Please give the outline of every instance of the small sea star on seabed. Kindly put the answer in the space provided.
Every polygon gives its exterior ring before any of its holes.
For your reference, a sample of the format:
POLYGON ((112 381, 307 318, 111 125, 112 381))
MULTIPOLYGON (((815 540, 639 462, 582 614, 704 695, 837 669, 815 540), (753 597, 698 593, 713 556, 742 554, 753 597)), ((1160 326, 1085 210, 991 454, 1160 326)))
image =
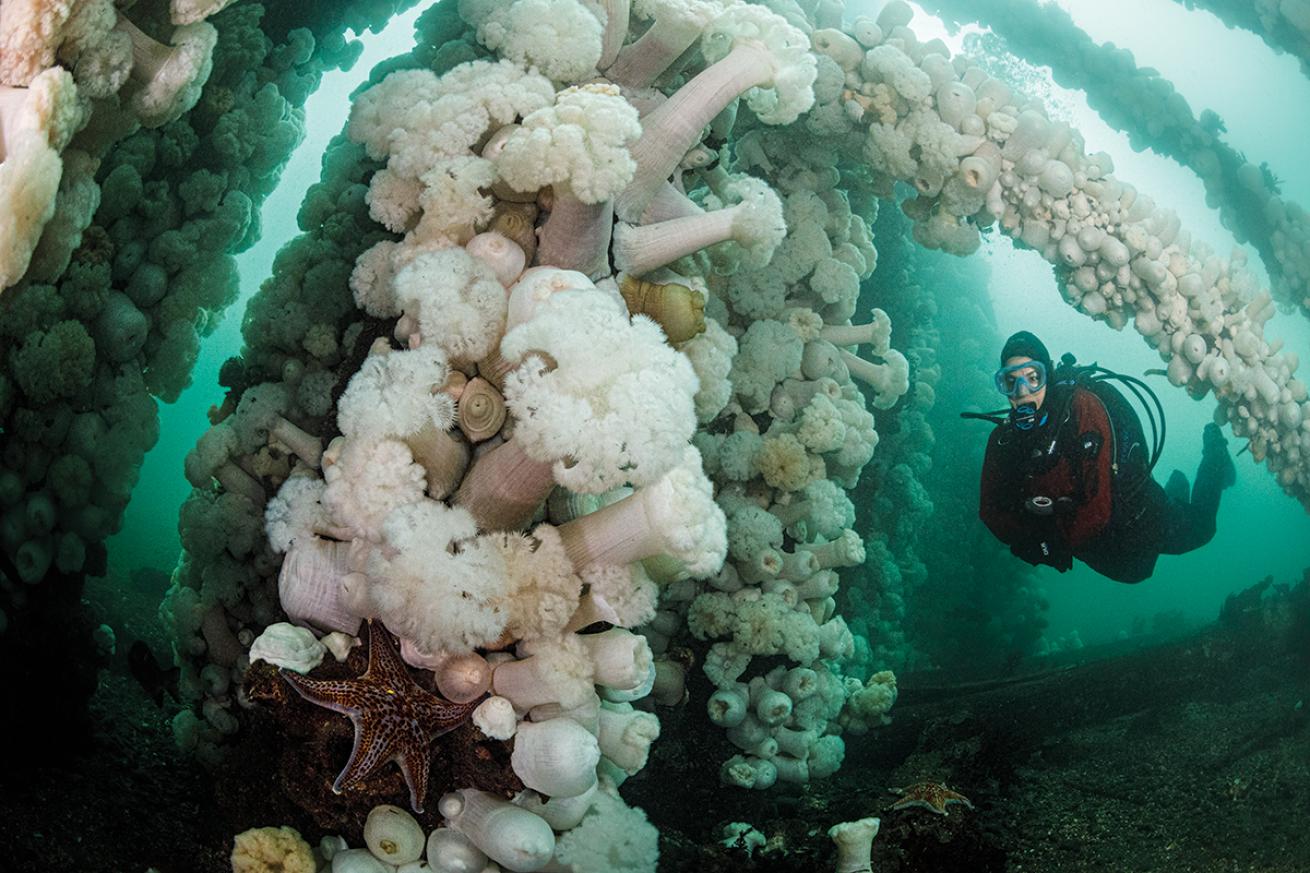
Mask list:
POLYGON ((355 728, 354 743, 348 762, 331 787, 337 795, 366 778, 386 762, 395 759, 409 789, 411 806, 415 812, 421 812, 428 782, 431 744, 433 738, 452 730, 468 719, 480 700, 462 704, 448 702, 421 687, 409 673, 388 633, 378 620, 367 621, 368 665, 364 674, 354 679, 322 680, 309 678, 283 668, 278 671, 290 686, 307 701, 349 716, 355 728))
POLYGON ((900 798, 891 805, 890 809, 895 810, 916 807, 922 807, 942 815, 949 815, 946 806, 951 803, 961 803, 973 810, 973 804, 963 795, 947 787, 944 783, 924 781, 901 788, 888 788, 890 792, 900 795, 900 798))

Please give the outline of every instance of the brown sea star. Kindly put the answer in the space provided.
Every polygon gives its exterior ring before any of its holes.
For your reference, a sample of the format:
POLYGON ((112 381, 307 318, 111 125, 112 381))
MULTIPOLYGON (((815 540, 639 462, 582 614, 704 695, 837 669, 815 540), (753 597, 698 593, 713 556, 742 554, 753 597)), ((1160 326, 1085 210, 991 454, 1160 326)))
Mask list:
POLYGON ((891 791, 902 796, 889 807, 894 810, 921 806, 941 815, 949 815, 946 806, 950 803, 961 803, 973 810, 973 805, 965 796, 949 788, 943 783, 924 781, 901 788, 892 788, 891 791))
POLYGON ((316 680, 282 668, 279 672, 292 688, 307 701, 349 716, 355 728, 353 748, 348 762, 332 784, 333 792, 339 794, 366 778, 386 762, 395 759, 410 791, 411 808, 420 813, 428 782, 431 740, 463 723, 480 701, 458 704, 451 703, 422 688, 409 673, 386 629, 376 620, 366 622, 369 645, 367 670, 355 679, 316 680))

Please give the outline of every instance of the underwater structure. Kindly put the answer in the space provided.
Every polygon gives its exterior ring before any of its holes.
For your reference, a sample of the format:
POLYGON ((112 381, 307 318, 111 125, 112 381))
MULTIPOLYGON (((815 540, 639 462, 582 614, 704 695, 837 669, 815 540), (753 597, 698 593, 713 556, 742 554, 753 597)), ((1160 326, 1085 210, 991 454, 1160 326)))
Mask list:
MULTIPOLYGON (((912 8, 896 0, 854 19, 835 0, 442 0, 418 17, 414 47, 371 70, 294 219, 298 229, 241 315, 243 346, 222 368, 223 398, 180 472, 193 487, 177 518, 184 551, 161 606, 186 707, 172 720, 176 741, 220 775, 234 756, 275 754, 279 788, 323 838, 315 847, 280 821, 235 837, 233 870, 385 871, 425 861, 431 870, 651 871, 657 867, 658 831, 622 793, 661 737, 661 715, 695 700, 733 751, 704 762, 726 786, 757 791, 827 779, 842 767, 847 742, 884 726, 897 698, 896 668, 911 659, 905 602, 929 574, 981 576, 975 564, 919 552, 919 523, 932 512, 973 515, 931 478, 934 435, 925 418, 940 392, 962 402, 972 385, 943 385, 941 360, 964 344, 935 310, 970 305, 897 279, 914 245, 965 258, 993 231, 1041 254, 1071 308, 1135 332, 1160 354, 1172 385, 1209 404, 1288 493, 1310 508, 1310 404, 1296 353, 1263 331, 1279 304, 1310 314, 1310 216, 1157 74, 1079 31, 1064 12, 1029 1, 921 4, 947 20, 979 21, 1088 98, 1106 119, 1196 172, 1235 235, 1254 245, 1274 282, 1262 289, 1242 258, 1214 252, 1023 90, 915 32, 912 8)), ((236 257, 261 237, 260 208, 305 132, 303 104, 326 70, 351 66, 360 48, 344 34, 378 28, 410 2, 7 0, 0 9, 0 538, 0 646, 61 662, 88 664, 97 642, 78 605, 83 578, 101 573, 146 452, 159 440, 158 407, 187 388, 200 346, 239 296, 236 257)), ((1280 20, 1211 2, 1305 62, 1310 24, 1295 3, 1280 20)), ((1021 649, 1041 636, 1035 595, 1021 576, 1005 581, 1011 619, 998 633, 1021 649)), ((867 871, 877 818, 832 822, 839 872, 867 871)), ((95 685, 83 681, 60 705, 75 713, 95 685)), ((919 635, 929 661, 952 657, 951 647, 919 635)))

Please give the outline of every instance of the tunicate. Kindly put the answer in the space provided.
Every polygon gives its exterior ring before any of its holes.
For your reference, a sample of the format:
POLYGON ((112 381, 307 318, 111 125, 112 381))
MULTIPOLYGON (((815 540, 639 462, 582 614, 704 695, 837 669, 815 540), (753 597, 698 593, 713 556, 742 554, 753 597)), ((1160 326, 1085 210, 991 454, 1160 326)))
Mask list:
POLYGON ((976 155, 972 155, 963 159, 960 166, 960 175, 966 186, 972 189, 984 191, 990 188, 996 177, 998 168, 996 162, 987 159, 976 155))
POLYGON ((971 88, 961 82, 955 81, 949 81, 939 87, 936 93, 936 97, 938 113, 944 122, 958 128, 962 120, 973 113, 976 107, 976 97, 971 88))
POLYGON ((1099 291, 1094 291, 1085 295, 1082 299, 1081 304, 1084 311, 1088 314, 1093 316, 1102 314, 1106 311, 1107 305, 1105 298, 1099 291))
POLYGON ((1243 358, 1249 360, 1254 358, 1258 355, 1260 343, 1259 337, 1254 333, 1248 330, 1242 330, 1234 339, 1234 350, 1243 358))
MULTIPOLYGON (((1034 149, 1042 147, 1048 137, 1049 121, 1040 113, 1032 109, 1021 112, 1016 120, 1016 124, 1002 151, 1004 156, 1011 159, 1016 159, 1034 149)), ((995 122, 998 113, 994 113, 988 122, 995 122)))
POLYGON ((1042 190, 1054 197, 1062 197, 1070 193, 1073 189, 1073 174, 1068 165, 1059 160, 1051 160, 1043 168, 1038 179, 1038 183, 1042 190))
POLYGON ((1058 250, 1061 262, 1070 267, 1081 267, 1087 256, 1074 237, 1066 236, 1059 241, 1058 250))
POLYGON ((861 17, 856 19, 852 25, 851 32, 857 41, 865 48, 873 48, 880 44, 883 38, 882 30, 871 18, 861 17))
POLYGON ((1133 253, 1141 253, 1146 251, 1149 239, 1149 235, 1146 229, 1140 225, 1130 225, 1124 231, 1123 237, 1126 244, 1133 253))
POLYGON ((1110 265, 1117 268, 1128 263, 1130 256, 1128 249, 1119 239, 1107 234, 1099 249, 1101 257, 1110 265))
POLYGON ((1200 364, 1206 353, 1207 347, 1204 338, 1198 334, 1193 333, 1187 336, 1183 344, 1183 355, 1193 364, 1200 364))
POLYGON ((1167 271, 1163 265, 1158 262, 1145 257, 1137 257, 1132 263, 1132 272, 1152 288, 1160 286, 1165 280, 1167 271))
POLYGON ((1087 253, 1098 251, 1105 238, 1105 232, 1097 227, 1089 225, 1082 228, 1078 231, 1077 238, 1079 246, 1087 253))
POLYGON ((1135 317, 1134 322, 1137 331, 1144 337, 1153 337, 1157 335, 1161 328, 1161 323, 1154 310, 1150 308, 1146 308, 1138 311, 1135 317))
POLYGON ((1074 271, 1072 278, 1074 284, 1080 292, 1087 293, 1096 289, 1098 284, 1096 272, 1091 266, 1083 266, 1074 271))
POLYGON ((1223 385, 1227 382, 1229 374, 1229 366, 1227 361, 1223 356, 1218 356, 1213 359, 1206 372, 1206 378, 1217 388, 1223 385))
POLYGON ((1172 358, 1167 369, 1167 375, 1171 384, 1180 387, 1186 384, 1191 378, 1193 374, 1193 370, 1192 366, 1185 357, 1179 355, 1172 358))
POLYGON ((439 827, 432 832, 428 839, 427 854, 431 863, 439 865, 433 869, 448 873, 477 873, 483 869, 487 862, 487 856, 459 831, 444 827, 439 827))
POLYGON ((1025 176, 1036 176, 1041 173, 1050 159, 1048 154, 1043 149, 1035 149, 1020 156, 1016 162, 1016 168, 1019 173, 1025 176))
POLYGON ((364 825, 364 840, 370 852, 378 859, 394 865, 404 864, 418 859, 423 853, 426 841, 421 826, 408 812, 393 805, 383 805, 372 808, 364 825))

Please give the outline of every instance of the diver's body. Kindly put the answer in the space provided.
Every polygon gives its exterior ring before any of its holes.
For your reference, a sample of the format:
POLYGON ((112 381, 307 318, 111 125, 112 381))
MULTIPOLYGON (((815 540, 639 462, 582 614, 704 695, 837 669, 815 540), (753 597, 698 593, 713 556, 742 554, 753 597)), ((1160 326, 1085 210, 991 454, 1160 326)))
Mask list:
POLYGON ((1177 470, 1163 488, 1143 468, 1129 488, 1127 471, 1115 469, 1125 460, 1116 457, 1116 439, 1124 439, 1124 427, 1094 392, 1073 382, 1047 384, 1051 357, 1034 335, 1020 331, 1006 342, 996 383, 1010 396, 1011 419, 997 426, 989 438, 981 479, 979 517, 1016 556, 1032 564, 1049 564, 1064 573, 1076 557, 1098 572, 1117 581, 1134 583, 1150 577, 1159 554, 1179 554, 1198 548, 1212 540, 1221 491, 1234 482, 1234 469, 1219 427, 1207 424, 1201 463, 1193 487, 1177 470))

